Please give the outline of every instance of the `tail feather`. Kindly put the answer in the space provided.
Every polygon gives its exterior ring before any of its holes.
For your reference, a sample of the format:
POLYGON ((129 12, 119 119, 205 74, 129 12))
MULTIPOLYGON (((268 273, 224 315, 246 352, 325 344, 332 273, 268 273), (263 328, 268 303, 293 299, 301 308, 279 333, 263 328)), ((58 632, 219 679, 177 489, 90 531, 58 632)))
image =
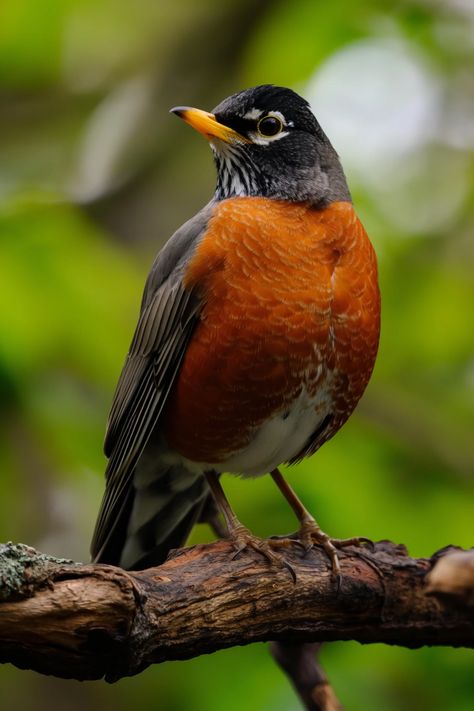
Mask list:
POLYGON ((114 525, 105 545, 95 558, 95 562, 109 563, 121 566, 126 569, 142 569, 163 563, 171 549, 183 546, 193 526, 199 519, 209 493, 206 481, 202 474, 191 472, 181 465, 166 465, 155 460, 151 469, 149 459, 138 463, 133 478, 133 483, 127 501, 114 525))
POLYGON ((114 512, 114 521, 107 534, 105 540, 99 541, 97 534, 98 526, 104 506, 106 505, 106 492, 104 495, 91 546, 91 555, 93 563, 104 563, 112 565, 120 565, 120 555, 126 539, 127 525, 133 505, 134 495, 134 489, 130 487, 117 513, 114 512))

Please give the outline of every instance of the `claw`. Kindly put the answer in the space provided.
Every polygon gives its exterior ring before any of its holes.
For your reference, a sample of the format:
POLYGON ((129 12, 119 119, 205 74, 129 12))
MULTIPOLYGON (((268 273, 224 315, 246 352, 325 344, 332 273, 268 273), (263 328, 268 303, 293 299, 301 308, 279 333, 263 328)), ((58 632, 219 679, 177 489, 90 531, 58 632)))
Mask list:
POLYGON ((247 548, 251 548, 265 557, 270 564, 280 567, 286 568, 290 574, 294 583, 296 583, 296 574, 292 566, 283 558, 275 554, 271 549, 273 547, 278 548, 291 546, 291 541, 283 539, 261 539, 254 535, 243 526, 235 529, 230 534, 234 546, 236 550, 231 559, 234 560, 247 548))
POLYGON ((376 549, 375 544, 372 540, 366 537, 359 537, 359 545, 364 544, 366 544, 368 548, 369 548, 371 552, 375 552, 376 549))
POLYGON ((296 584, 297 580, 297 578, 296 573, 294 569, 287 561, 283 560, 283 565, 289 572, 292 578, 294 584, 296 584))
POLYGON ((341 549, 350 546, 360 546, 363 544, 367 544, 374 550, 374 544, 370 539, 363 537, 356 537, 344 539, 335 539, 331 538, 321 530, 315 520, 311 518, 307 518, 302 523, 299 535, 305 551, 303 555, 306 556, 311 549, 316 545, 321 546, 326 553, 330 561, 333 575, 335 577, 337 590, 339 592, 341 588, 342 576, 337 549, 341 549))
POLYGON ((351 537, 353 538, 341 539, 331 539, 333 543, 336 547, 341 548, 352 546, 356 546, 359 547, 363 544, 367 544, 371 550, 374 550, 374 543, 369 539, 365 537, 351 537))
POLYGON ((302 549, 304 553, 308 549, 303 542, 297 537, 298 533, 285 536, 270 536, 269 541, 270 545, 276 548, 280 547, 285 548, 289 548, 295 545, 302 549))

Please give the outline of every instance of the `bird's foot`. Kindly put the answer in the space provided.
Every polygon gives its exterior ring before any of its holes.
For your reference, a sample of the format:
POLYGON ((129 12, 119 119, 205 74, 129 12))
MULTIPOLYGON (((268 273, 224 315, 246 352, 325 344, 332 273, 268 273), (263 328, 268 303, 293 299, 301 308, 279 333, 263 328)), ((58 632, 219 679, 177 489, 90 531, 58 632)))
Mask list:
POLYGON ((307 518, 302 521, 298 536, 306 554, 316 545, 322 547, 326 553, 330 561, 333 574, 337 582, 338 589, 340 588, 342 577, 338 553, 338 549, 342 549, 349 546, 360 546, 365 543, 373 548, 373 543, 370 539, 362 537, 355 537, 343 539, 332 538, 324 532, 313 518, 307 518))
POLYGON ((247 549, 250 548, 261 554, 270 564, 280 568, 286 568, 289 572, 294 582, 296 582, 296 574, 292 566, 281 556, 275 553, 273 549, 278 549, 285 548, 291 545, 290 541, 283 539, 263 539, 251 533, 247 528, 242 525, 238 525, 231 530, 230 537, 234 546, 235 552, 231 559, 236 558, 247 549))

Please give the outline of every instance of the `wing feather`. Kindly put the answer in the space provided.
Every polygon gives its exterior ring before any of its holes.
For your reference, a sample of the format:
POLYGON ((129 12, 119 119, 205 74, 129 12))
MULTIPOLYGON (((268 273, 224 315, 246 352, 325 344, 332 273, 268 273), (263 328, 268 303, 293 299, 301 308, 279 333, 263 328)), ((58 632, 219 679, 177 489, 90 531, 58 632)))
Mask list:
POLYGON ((94 533, 91 549, 94 558, 100 558, 111 540, 123 534, 116 528, 124 525, 122 518, 129 509, 134 470, 146 444, 156 427, 172 385, 177 374, 189 340, 199 317, 201 302, 199 295, 184 288, 182 281, 183 267, 190 252, 195 246, 207 222, 203 217, 208 213, 202 212, 195 221, 187 224, 185 231, 178 231, 170 241, 178 242, 174 270, 171 266, 172 260, 170 242, 158 257, 146 284, 141 313, 115 393, 108 421, 104 450, 109 459, 106 471, 106 488, 94 533), (179 250, 180 242, 186 246, 184 254, 179 250))

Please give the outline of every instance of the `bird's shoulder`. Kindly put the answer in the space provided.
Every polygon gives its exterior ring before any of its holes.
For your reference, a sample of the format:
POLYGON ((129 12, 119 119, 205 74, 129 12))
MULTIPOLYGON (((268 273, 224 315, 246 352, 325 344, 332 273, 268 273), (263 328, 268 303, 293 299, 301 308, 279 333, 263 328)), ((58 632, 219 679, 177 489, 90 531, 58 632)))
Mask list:
POLYGON ((215 201, 211 201, 177 229, 168 240, 156 256, 145 283, 140 311, 143 313, 157 291, 168 281, 172 282, 181 277, 184 268, 206 231, 207 226, 216 206, 215 201))

